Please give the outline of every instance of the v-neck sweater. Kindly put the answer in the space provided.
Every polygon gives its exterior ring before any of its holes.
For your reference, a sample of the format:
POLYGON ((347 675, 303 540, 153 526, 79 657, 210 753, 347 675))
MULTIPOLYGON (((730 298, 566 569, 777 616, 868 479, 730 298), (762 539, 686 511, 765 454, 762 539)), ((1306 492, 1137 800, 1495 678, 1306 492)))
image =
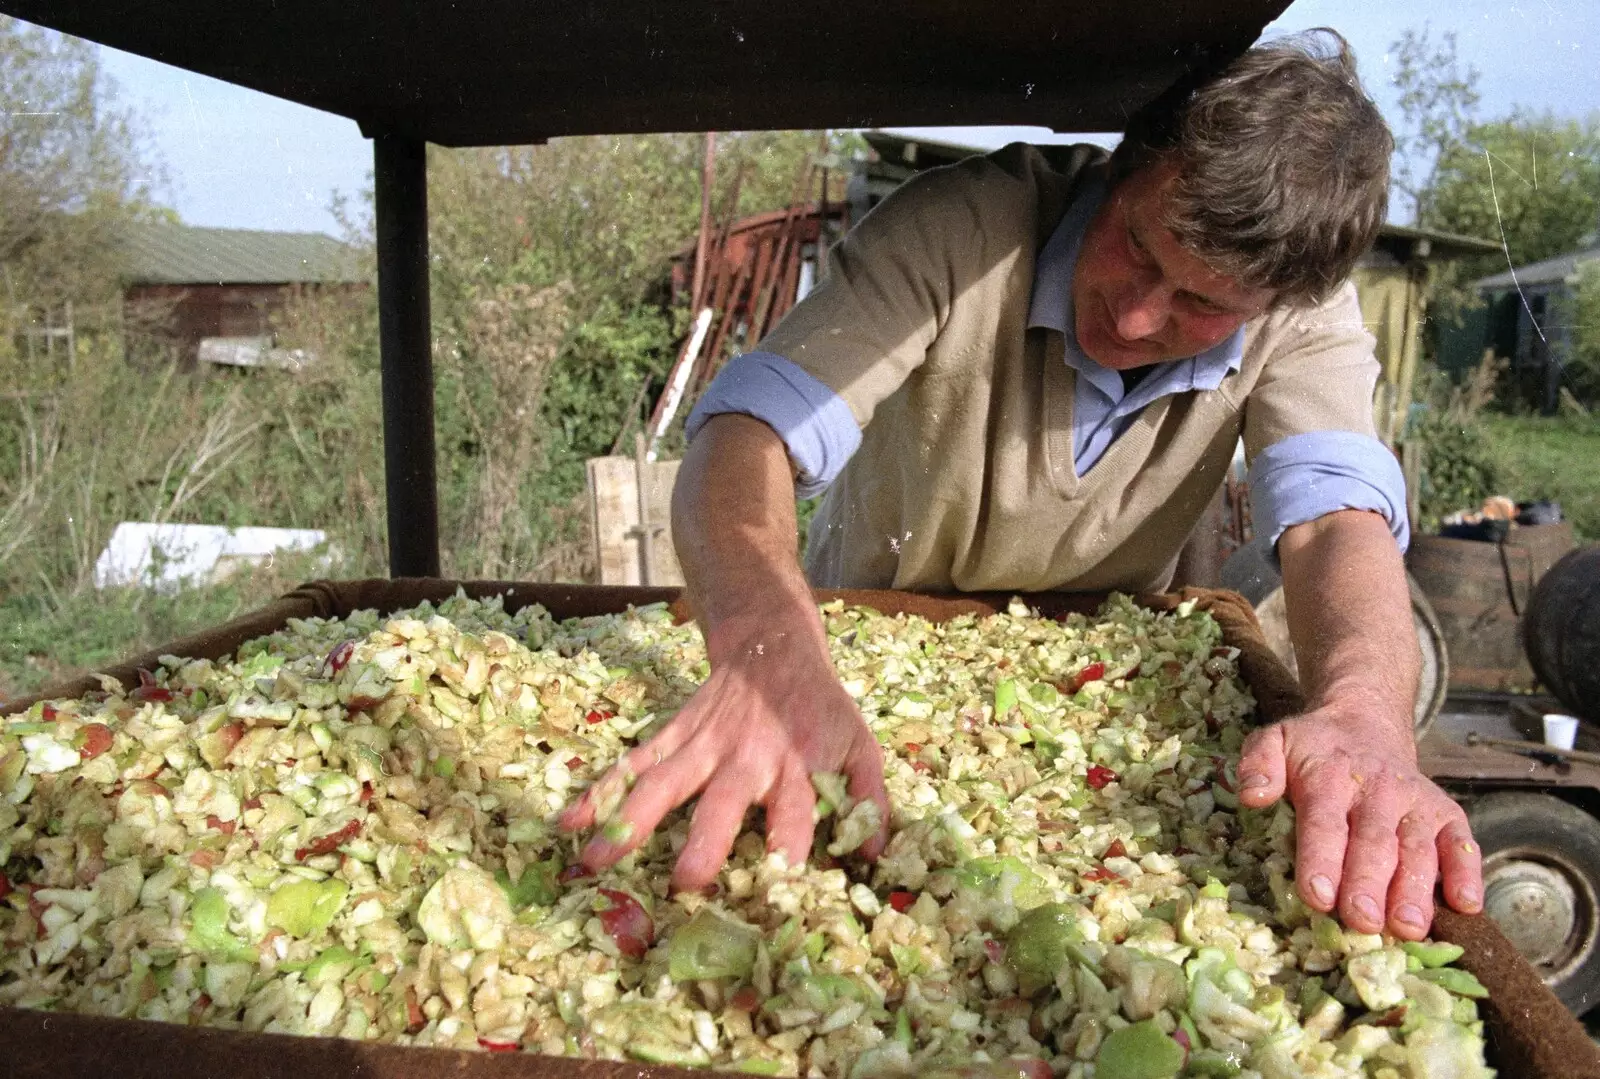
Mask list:
POLYGON ((1371 396, 1378 369, 1350 285, 1318 307, 1277 309, 1246 324, 1241 362, 1212 387, 1159 398, 1142 409, 1082 477, 1074 465, 1073 418, 1077 373, 1065 360, 1064 334, 1029 323, 1037 257, 1083 184, 1099 177, 1104 151, 1077 146, 1050 154, 1021 144, 916 177, 874 210, 831 252, 829 274, 762 344, 829 387, 847 406, 862 432, 860 446, 827 492, 813 520, 804 561, 812 582, 931 590, 1163 588, 1169 581, 1178 552, 1219 485, 1241 434, 1249 457, 1286 438, 1313 430, 1372 437, 1371 396))

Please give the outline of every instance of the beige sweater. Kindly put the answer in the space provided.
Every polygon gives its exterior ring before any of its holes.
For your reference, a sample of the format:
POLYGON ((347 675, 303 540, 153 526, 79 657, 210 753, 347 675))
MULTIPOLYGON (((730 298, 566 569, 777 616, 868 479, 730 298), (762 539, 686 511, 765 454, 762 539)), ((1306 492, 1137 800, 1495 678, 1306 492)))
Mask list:
POLYGON ((1242 432, 1248 458, 1282 438, 1304 431, 1337 430, 1373 435, 1371 400, 1378 367, 1349 284, 1319 308, 1277 309, 1247 324, 1242 366, 1216 389, 1163 397, 1149 405, 1083 477, 1075 474, 1072 415, 1076 374, 1064 361, 1064 337, 1055 331, 1027 327, 1036 256, 1066 211, 1077 185, 1105 156, 1093 147, 1068 147, 1049 161, 1038 148, 1019 145, 918 176, 884 201, 832 252, 828 275, 760 345, 807 370, 842 397, 863 429, 862 445, 826 494, 809 531, 805 570, 815 585, 937 590, 1161 589, 1170 581, 1177 554, 1225 475, 1242 432))

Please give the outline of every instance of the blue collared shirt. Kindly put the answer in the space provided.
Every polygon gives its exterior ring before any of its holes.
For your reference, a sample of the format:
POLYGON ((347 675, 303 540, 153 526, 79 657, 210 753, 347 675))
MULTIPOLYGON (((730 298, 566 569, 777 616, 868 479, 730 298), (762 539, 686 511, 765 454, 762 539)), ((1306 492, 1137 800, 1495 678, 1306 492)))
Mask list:
MULTIPOLYGON (((1074 459, 1077 473, 1084 476, 1147 405, 1170 394, 1217 389, 1242 363, 1244 328, 1200 355, 1159 363, 1128 393, 1119 372, 1101 366, 1079 350, 1076 340, 1071 284, 1084 233, 1105 192, 1102 183, 1092 183, 1075 200, 1037 258, 1028 326, 1063 333, 1065 360, 1077 373, 1073 415, 1074 459)), ((1265 448, 1251 465, 1250 480, 1255 530, 1275 543, 1285 529, 1344 508, 1382 513, 1402 550, 1409 539, 1404 479, 1394 455, 1375 438, 1346 432, 1322 431, 1297 434, 1265 448)), ((811 497, 822 492, 843 469, 862 438, 848 405, 829 387, 790 360, 770 352, 754 351, 735 358, 714 379, 685 422, 690 440, 711 416, 724 413, 746 414, 764 421, 780 435, 798 472, 797 497, 811 497)))
POLYGON ((1167 395, 1200 390, 1215 390, 1242 362, 1244 338, 1243 327, 1219 344, 1196 356, 1159 363, 1129 392, 1125 392, 1121 374, 1095 362, 1080 350, 1075 334, 1075 314, 1071 286, 1081 246, 1089 221, 1104 199, 1104 184, 1095 180, 1076 198, 1038 257, 1029 314, 1029 328, 1043 328, 1064 334, 1066 363, 1077 373, 1074 407, 1074 460, 1077 473, 1082 477, 1149 404, 1167 395))

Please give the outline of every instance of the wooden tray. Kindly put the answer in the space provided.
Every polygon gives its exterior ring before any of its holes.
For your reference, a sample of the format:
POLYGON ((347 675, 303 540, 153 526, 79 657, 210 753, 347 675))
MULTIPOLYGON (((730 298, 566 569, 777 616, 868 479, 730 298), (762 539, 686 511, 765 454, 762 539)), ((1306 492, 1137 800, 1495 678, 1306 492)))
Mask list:
MULTIPOLYGON (((10 1079, 60 1079, 64 1076, 118 1075, 118 1079, 168 1079, 172 1076, 223 1076, 227 1079, 315 1079, 356 1076, 386 1079, 537 1077, 544 1079, 669 1079, 694 1074, 678 1068, 520 1054, 512 1056, 383 1045, 324 1037, 300 1037, 187 1027, 166 1023, 0 1008, 0 1075, 10 1079)), ((539 602, 557 618, 621 612, 629 606, 667 601, 680 618, 689 615, 680 589, 557 585, 430 579, 371 579, 309 582, 256 612, 146 653, 101 672, 133 685, 140 667, 154 668, 161 654, 216 659, 232 653, 245 641, 280 630, 290 618, 341 617, 367 607, 387 613, 450 597, 460 588, 475 598, 503 596, 508 611, 539 602)), ((1509 1079, 1600 1079, 1600 1050, 1489 919, 1440 909, 1432 933, 1467 950, 1459 964, 1479 978, 1492 994, 1485 1006, 1491 1064, 1509 1079)), ((1161 611, 1191 599, 1217 619, 1229 644, 1241 649, 1240 668, 1266 720, 1286 718, 1301 708, 1300 687, 1267 645, 1248 601, 1233 592, 1186 588, 1182 593, 1140 596, 1140 603, 1161 611)), ((889 613, 917 614, 938 622, 961 614, 1003 611, 1012 593, 932 595, 887 591, 818 590, 818 601, 841 599, 889 613)), ((1095 611, 1104 594, 1046 593, 1022 597, 1047 616, 1095 611)), ((99 686, 87 676, 1 707, 0 714, 25 710, 34 700, 78 696, 99 686)))

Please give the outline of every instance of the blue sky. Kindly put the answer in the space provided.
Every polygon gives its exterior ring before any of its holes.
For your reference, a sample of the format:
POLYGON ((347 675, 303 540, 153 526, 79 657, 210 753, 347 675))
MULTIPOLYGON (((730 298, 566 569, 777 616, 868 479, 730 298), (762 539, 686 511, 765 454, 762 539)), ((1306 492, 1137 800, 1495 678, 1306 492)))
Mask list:
MULTIPOLYGON (((189 223, 212 226, 338 232, 331 208, 336 191, 353 198, 370 184, 371 150, 353 122, 117 51, 102 48, 103 65, 119 86, 122 101, 143 116, 151 158, 166 175, 156 190, 189 223)), ((1579 118, 1600 109, 1600 3, 1589 0, 1409 0, 1381 3, 1370 0, 1296 0, 1268 34, 1331 25, 1349 37, 1360 61, 1364 80, 1392 121, 1398 119, 1388 81, 1386 51, 1406 27, 1456 31, 1461 58, 1479 71, 1480 116, 1503 116, 1514 106, 1579 118)), ((1052 134, 1037 128, 927 128, 946 140, 997 146, 1016 138, 1048 140, 1052 134)))

